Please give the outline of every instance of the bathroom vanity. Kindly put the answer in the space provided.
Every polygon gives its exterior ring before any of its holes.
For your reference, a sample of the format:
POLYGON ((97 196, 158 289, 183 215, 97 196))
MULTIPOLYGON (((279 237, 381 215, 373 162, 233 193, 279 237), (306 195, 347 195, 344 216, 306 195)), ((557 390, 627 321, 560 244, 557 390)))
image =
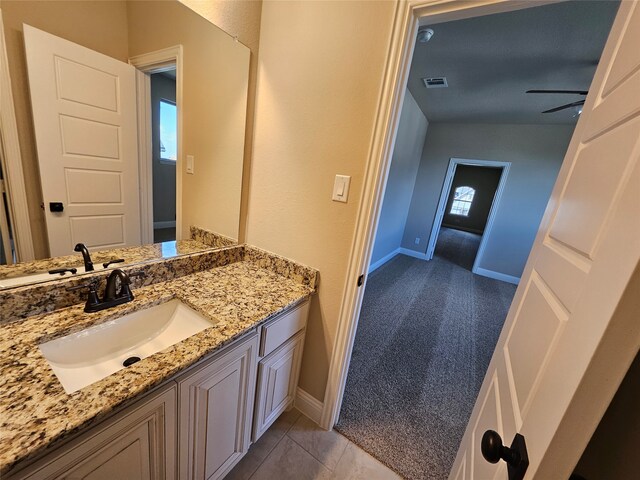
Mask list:
MULTIPOLYGON (((180 270, 170 263, 185 262, 185 257, 130 268, 147 272, 144 280, 136 279, 132 289, 136 298, 132 302, 92 314, 85 313, 80 303, 0 325, 2 373, 6 385, 0 394, 0 415, 3 433, 0 442, 0 473, 6 479, 85 478, 149 478, 212 479, 223 478, 278 416, 293 405, 302 355, 309 301, 316 288, 316 271, 243 244, 221 250, 192 254, 190 271, 167 281, 157 273, 180 270), (211 323, 205 329, 73 392, 73 387, 62 386, 40 345, 67 336, 75 367, 84 360, 72 348, 87 349, 77 340, 92 335, 109 339, 108 330, 121 319, 131 317, 168 302, 179 302, 211 323)), ((66 288, 63 281, 29 287, 33 290, 66 288)), ((120 348, 122 357, 133 351, 120 348)), ((170 331, 171 325, 159 329, 170 331)))

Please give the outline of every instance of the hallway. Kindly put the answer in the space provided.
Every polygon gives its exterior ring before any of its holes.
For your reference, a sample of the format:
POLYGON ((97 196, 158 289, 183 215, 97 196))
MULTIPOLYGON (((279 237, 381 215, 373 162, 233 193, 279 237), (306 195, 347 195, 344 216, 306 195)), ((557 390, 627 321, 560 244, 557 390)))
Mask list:
POLYGON ((367 284, 339 422, 336 428, 349 439, 403 476, 410 479, 442 479, 447 477, 516 288, 514 285, 472 274, 471 270, 480 239, 479 235, 443 228, 439 237, 434 259, 428 262, 402 255, 398 256, 371 274, 367 284))

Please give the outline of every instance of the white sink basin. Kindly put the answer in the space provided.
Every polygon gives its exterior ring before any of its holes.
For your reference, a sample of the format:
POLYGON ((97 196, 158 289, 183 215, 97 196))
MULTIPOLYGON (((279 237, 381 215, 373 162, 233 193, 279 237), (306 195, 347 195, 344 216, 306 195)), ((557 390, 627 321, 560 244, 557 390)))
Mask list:
POLYGON ((63 386, 67 393, 72 393, 112 374, 124 368, 123 362, 132 357, 143 359, 183 340, 215 324, 178 300, 173 300, 144 310, 138 311, 70 335, 41 344, 39 348, 63 386))

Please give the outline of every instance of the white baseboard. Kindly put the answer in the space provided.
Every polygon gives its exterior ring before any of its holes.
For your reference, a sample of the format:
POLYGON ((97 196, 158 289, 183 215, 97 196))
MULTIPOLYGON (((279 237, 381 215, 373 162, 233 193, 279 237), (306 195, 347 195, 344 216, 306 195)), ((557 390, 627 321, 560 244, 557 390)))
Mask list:
POLYGON ((427 256, 426 253, 419 252, 409 249, 405 248, 401 248, 399 249, 399 253, 416 258, 424 260, 427 260, 427 256))
POLYGON ((400 250, 402 249, 398 248, 374 263, 369 266, 368 274, 370 274, 377 269, 392 259, 396 256, 401 253, 400 250))
POLYGON ((156 229, 171 228, 175 228, 176 226, 176 221, 174 220, 172 221, 161 221, 153 222, 153 228, 156 229))
POLYGON ((473 273, 490 278, 496 279, 502 281, 517 285, 518 285, 521 277, 512 276, 478 267, 473 270, 473 273))
POLYGON ((320 424, 324 404, 299 387, 297 387, 295 402, 295 407, 303 414, 317 424, 320 424))

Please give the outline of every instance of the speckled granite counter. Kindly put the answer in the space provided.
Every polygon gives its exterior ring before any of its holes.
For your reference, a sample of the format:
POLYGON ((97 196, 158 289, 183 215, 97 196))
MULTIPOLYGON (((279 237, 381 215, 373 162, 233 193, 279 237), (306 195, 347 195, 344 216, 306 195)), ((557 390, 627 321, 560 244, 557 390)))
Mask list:
MULTIPOLYGON (((91 251, 92 262, 96 265, 118 259, 125 260, 117 266, 122 266, 157 260, 167 259, 213 249, 223 248, 238 245, 236 240, 202 228, 190 226, 190 239, 171 241, 138 246, 91 251)), ((59 268, 77 268, 83 266, 83 259, 80 253, 56 257, 9 265, 0 265, 0 279, 28 276, 59 268)), ((52 275, 49 279, 34 280, 35 283, 59 280, 60 276, 52 275)))
POLYGON ((165 381, 175 374, 222 347, 282 311, 301 302, 315 291, 315 271, 253 248, 244 246, 243 260, 167 281, 135 289, 134 302, 93 314, 85 314, 81 304, 0 326, 0 474, 9 471, 19 462, 38 455, 56 442, 101 419, 116 408, 165 381), (127 313, 167 301, 175 297, 218 323, 181 342, 70 395, 66 393, 38 348, 39 343, 81 330, 127 313))

